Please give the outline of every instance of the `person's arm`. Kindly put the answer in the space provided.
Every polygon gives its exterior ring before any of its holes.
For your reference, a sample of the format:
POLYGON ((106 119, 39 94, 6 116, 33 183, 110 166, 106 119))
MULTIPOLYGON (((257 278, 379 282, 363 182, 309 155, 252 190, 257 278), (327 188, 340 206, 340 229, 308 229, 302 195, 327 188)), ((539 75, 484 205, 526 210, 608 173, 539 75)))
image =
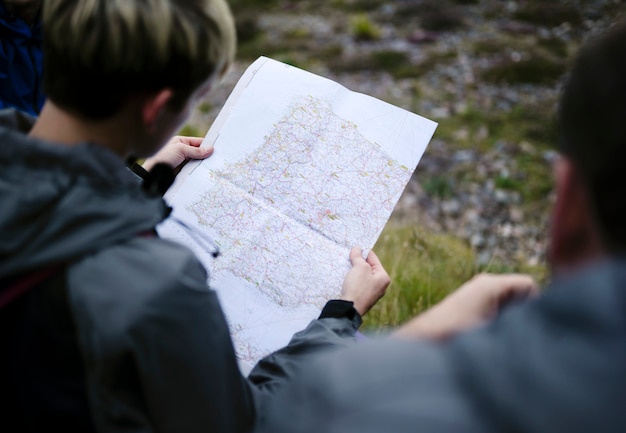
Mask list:
POLYGON ((458 289, 449 295, 442 301, 400 327, 392 336, 397 338, 443 340, 451 337, 459 332, 471 329, 485 323, 496 315, 502 307, 515 300, 536 295, 538 291, 535 281, 529 275, 515 274, 494 275, 490 274, 480 274, 464 284, 458 289))
POLYGON ((349 345, 354 342, 355 334, 362 322, 361 317, 367 313, 384 294, 390 282, 389 276, 374 252, 370 251, 366 260, 362 257, 361 248, 355 247, 351 250, 350 257, 352 267, 344 279, 340 299, 328 301, 319 318, 311 322, 305 330, 295 334, 287 346, 262 359, 253 369, 248 377, 262 401, 268 393, 273 393, 281 384, 290 380, 294 375, 300 363, 311 355, 349 345))

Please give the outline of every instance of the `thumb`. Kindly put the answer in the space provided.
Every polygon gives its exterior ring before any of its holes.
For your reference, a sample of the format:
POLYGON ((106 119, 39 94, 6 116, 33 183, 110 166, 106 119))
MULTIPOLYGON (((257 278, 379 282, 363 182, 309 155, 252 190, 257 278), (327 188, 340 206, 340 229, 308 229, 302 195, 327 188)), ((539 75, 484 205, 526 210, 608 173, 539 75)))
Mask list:
POLYGON ((382 264, 380 260, 374 252, 370 250, 369 254, 368 254, 366 262, 371 266, 373 270, 377 270, 383 268, 382 264))
POLYGON ((360 247, 356 246, 351 249, 350 254, 350 260, 353 267, 359 264, 365 263, 365 259, 362 256, 362 250, 360 247))
POLYGON ((194 147, 200 147, 204 139, 203 137, 182 136, 177 137, 184 143, 194 147))
POLYGON ((208 157, 213 153, 214 149, 212 146, 199 147, 185 146, 183 150, 184 157, 187 159, 204 159, 208 157))

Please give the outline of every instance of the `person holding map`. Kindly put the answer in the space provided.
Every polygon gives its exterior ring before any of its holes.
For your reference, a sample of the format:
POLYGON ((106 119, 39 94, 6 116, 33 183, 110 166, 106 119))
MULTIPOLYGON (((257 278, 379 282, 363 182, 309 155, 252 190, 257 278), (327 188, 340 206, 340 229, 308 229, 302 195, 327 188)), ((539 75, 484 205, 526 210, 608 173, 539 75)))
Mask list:
MULTIPOLYGON (((539 297, 513 305, 487 321, 465 316, 475 300, 466 287, 399 330, 397 336, 416 341, 385 340, 341 350, 302 366, 301 374, 270 401, 260 421, 258 432, 284 433, 455 432, 585 433, 592 431, 615 433, 626 431, 626 261, 626 208, 623 194, 625 183, 623 169, 626 152, 626 22, 622 22, 582 49, 566 81, 558 107, 559 157, 555 163, 556 199, 552 213, 549 255, 554 279, 539 297)), ((480 277, 469 284, 491 292, 495 277, 480 277)))
POLYGON ((236 35, 231 14, 224 0, 57 0, 44 2, 43 17, 46 103, 34 124, 16 110, 0 113, 0 166, 0 332, 6 348, 0 364, 0 388, 6 424, 25 432, 52 429, 76 431, 250 432, 260 403, 289 379, 301 358, 352 342, 362 317, 384 293, 390 278, 373 252, 364 260, 358 247, 349 255, 353 265, 345 277, 341 298, 328 302, 320 317, 293 338, 292 342, 260 363, 248 379, 240 373, 227 326, 215 293, 207 287, 207 272, 187 246, 157 237, 154 230, 171 212, 161 196, 144 191, 124 165, 128 156, 143 158, 154 154, 176 131, 194 106, 233 61, 236 35))

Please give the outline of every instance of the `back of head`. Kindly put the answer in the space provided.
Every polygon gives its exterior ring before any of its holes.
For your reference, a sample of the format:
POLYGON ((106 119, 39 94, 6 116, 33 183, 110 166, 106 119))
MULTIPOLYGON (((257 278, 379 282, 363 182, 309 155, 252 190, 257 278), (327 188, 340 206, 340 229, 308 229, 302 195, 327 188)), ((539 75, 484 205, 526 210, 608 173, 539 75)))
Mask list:
POLYGON ((58 106, 76 115, 95 120, 108 118, 117 112, 131 95, 148 93, 170 88, 174 93, 173 103, 183 105, 194 90, 210 78, 223 73, 233 60, 236 42, 233 19, 225 0, 55 0, 44 2, 44 87, 48 98, 58 106))
POLYGON ((567 80, 559 106, 558 118, 560 131, 559 151, 572 161, 580 172, 587 187, 604 246, 611 253, 622 253, 626 251, 626 201, 622 198, 626 187, 624 163, 626 159, 626 23, 620 23, 582 49, 567 80))

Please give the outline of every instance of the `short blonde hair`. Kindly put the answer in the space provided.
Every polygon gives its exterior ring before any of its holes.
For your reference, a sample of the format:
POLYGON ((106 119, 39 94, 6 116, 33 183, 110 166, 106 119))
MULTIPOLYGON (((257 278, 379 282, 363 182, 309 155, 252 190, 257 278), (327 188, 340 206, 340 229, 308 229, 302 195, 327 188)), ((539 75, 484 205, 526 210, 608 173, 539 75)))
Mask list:
POLYGON ((230 10, 224 0, 46 0, 44 4, 43 22, 44 36, 44 86, 48 97, 59 106, 90 118, 101 118, 110 116, 118 110, 130 95, 159 90, 168 87, 173 89, 177 101, 183 104, 194 90, 208 79, 223 73, 233 60, 236 46, 235 28, 230 10))

